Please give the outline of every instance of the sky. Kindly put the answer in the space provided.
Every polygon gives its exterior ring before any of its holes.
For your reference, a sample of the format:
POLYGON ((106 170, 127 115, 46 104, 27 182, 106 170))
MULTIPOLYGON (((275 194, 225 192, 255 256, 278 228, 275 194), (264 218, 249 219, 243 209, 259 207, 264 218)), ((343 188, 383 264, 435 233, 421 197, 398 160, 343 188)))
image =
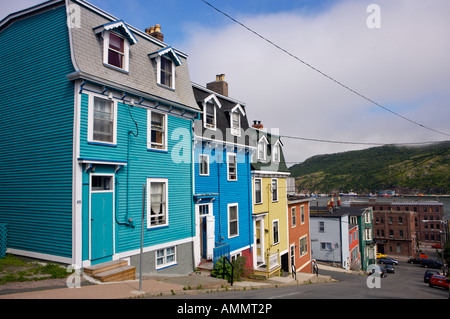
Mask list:
MULTIPOLYGON (((144 0, 91 0, 89 2, 142 30, 156 24, 161 24, 165 42, 187 54, 191 81, 202 85, 215 80, 216 74, 225 74, 229 87, 229 96, 245 103, 249 121, 258 120, 270 131, 277 130, 283 137, 284 151, 288 167, 312 156, 374 147, 355 143, 411 143, 450 140, 450 21, 447 14, 450 10, 450 0, 247 0, 207 0, 212 4, 275 44, 277 48, 223 15, 200 0, 166 0, 162 1, 144 0), (302 140, 289 137, 346 142, 352 143, 334 143, 302 140), (376 102, 378 106, 359 95, 376 102)), ((11 13, 42 2, 36 0, 0 1, 0 19, 11 13)))

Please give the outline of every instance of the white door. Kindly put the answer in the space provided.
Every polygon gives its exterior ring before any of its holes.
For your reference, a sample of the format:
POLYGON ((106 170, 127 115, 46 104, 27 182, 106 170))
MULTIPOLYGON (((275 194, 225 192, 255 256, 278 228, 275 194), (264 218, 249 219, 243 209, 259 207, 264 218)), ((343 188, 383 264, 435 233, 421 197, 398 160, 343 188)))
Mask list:
POLYGON ((206 252, 206 256, 208 260, 212 260, 213 258, 213 251, 215 244, 215 217, 209 214, 206 218, 206 233, 207 231, 206 242, 207 249, 206 252))

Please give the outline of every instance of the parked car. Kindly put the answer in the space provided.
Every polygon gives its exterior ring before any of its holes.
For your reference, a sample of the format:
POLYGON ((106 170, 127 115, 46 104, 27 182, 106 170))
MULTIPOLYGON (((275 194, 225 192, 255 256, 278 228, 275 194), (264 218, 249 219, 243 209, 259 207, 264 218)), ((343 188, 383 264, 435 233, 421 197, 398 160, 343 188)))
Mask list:
POLYGON ((437 286, 442 287, 448 290, 450 285, 449 281, 446 276, 440 275, 436 275, 436 274, 432 276, 429 281, 429 286, 432 287, 437 286))
POLYGON ((368 274, 371 275, 369 274, 379 273, 380 278, 383 278, 387 276, 387 271, 385 266, 378 266, 373 269, 372 269, 371 273, 368 274))
POLYGON ((441 244, 437 243, 439 244, 435 244, 430 247, 439 249, 441 248, 441 244))
POLYGON ((439 275, 440 273, 436 270, 426 270, 424 274, 424 281, 425 283, 429 282, 430 278, 434 275, 439 275))
POLYGON ((378 259, 384 257, 389 257, 387 255, 379 253, 377 253, 377 257, 376 258, 378 259))
POLYGON ((393 265, 391 264, 397 265, 399 264, 398 261, 393 259, 394 258, 388 257, 382 257, 380 258, 379 258, 378 262, 382 264, 389 264, 393 265))
POLYGON ((422 260, 421 258, 411 258, 406 262, 410 263, 415 264, 420 264, 422 260))
POLYGON ((422 266, 426 268, 431 268, 440 269, 444 266, 443 265, 441 262, 431 259, 423 259, 421 263, 422 266))
POLYGON ((385 269, 386 267, 386 272, 389 273, 395 273, 395 270, 392 264, 386 264, 385 269))

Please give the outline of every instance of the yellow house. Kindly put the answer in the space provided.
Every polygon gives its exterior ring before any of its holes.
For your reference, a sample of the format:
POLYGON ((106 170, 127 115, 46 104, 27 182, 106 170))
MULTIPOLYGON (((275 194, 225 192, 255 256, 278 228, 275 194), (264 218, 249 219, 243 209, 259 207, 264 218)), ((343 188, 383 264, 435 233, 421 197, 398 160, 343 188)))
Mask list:
POLYGON ((257 129, 256 134, 257 147, 255 155, 252 162, 253 208, 254 244, 253 254, 254 270, 255 274, 263 275, 268 277, 280 274, 280 270, 289 271, 288 219, 287 218, 287 184, 286 179, 290 174, 286 166, 282 150, 282 144, 278 137, 261 130, 257 129))

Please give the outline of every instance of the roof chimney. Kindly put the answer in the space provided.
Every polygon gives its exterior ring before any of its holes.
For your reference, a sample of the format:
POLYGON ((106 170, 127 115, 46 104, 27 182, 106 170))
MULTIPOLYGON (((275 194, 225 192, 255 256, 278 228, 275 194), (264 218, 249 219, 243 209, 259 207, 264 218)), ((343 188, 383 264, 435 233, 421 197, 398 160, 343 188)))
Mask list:
POLYGON ((262 125, 261 121, 258 121, 254 120, 253 122, 255 123, 251 126, 254 128, 259 129, 263 129, 263 123, 262 125))
POLYGON ((161 27, 159 24, 155 24, 157 25, 145 29, 145 33, 163 42, 164 38, 163 32, 162 34, 161 31, 161 27))
POLYGON ((217 93, 228 97, 228 84, 225 80, 225 74, 218 74, 220 75, 216 75, 216 80, 213 82, 207 83, 206 88, 213 91, 217 93))

